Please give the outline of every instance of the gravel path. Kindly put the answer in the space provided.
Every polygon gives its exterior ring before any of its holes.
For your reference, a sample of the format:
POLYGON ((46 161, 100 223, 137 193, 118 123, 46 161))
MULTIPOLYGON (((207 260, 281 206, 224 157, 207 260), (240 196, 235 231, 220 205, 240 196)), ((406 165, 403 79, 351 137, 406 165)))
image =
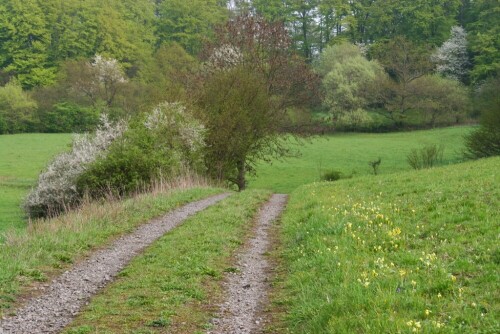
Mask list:
POLYGON ((267 273, 269 269, 269 264, 265 254, 270 249, 270 242, 269 229, 273 221, 279 217, 287 201, 287 195, 273 195, 269 201, 260 209, 255 236, 250 241, 249 246, 239 257, 236 273, 230 274, 224 286, 227 295, 225 300, 220 306, 220 312, 216 319, 211 320, 215 327, 207 334, 243 334, 258 333, 262 330, 263 320, 258 316, 267 300, 268 280, 267 273))
POLYGON ((229 194, 220 194, 209 198, 188 204, 162 217, 140 227, 136 231, 117 240, 109 248, 96 252, 88 259, 66 272, 51 283, 45 294, 30 301, 22 308, 16 312, 16 316, 6 318, 0 322, 0 333, 16 334, 57 333, 70 323, 74 317, 79 311, 98 290, 110 282, 127 264, 133 258, 137 255, 146 247, 166 233, 180 224, 188 217, 208 207, 229 196, 229 194))

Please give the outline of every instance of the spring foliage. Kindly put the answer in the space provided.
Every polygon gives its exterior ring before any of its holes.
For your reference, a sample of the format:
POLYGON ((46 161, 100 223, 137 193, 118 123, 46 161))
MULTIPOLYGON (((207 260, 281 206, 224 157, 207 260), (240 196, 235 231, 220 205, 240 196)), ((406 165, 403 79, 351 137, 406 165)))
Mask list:
POLYGON ((318 68, 325 75, 322 82, 325 96, 324 103, 331 113, 336 124, 346 126, 361 126, 369 124, 371 120, 369 116, 364 109, 369 103, 372 92, 371 88, 376 78, 384 75, 382 67, 375 61, 370 61, 364 57, 359 47, 345 43, 333 46, 325 50, 318 68))
POLYGON ((122 135, 127 126, 122 122, 112 124, 104 114, 101 118, 101 123, 94 135, 78 135, 74 138, 71 151, 59 155, 50 163, 45 171, 40 175, 36 186, 29 194, 25 200, 23 205, 26 212, 30 217, 42 217, 55 215, 72 207, 78 204, 81 199, 81 195, 76 186, 77 179, 86 169, 88 165, 104 154, 107 149, 114 140, 122 135))
POLYGON ((132 121, 128 130, 109 147, 106 155, 101 155, 96 161, 89 165, 77 179, 77 187, 80 192, 84 191, 94 197, 101 197, 109 194, 121 196, 129 194, 149 185, 158 179, 168 179, 188 171, 203 172, 204 128, 181 103, 162 103, 150 112, 132 121))

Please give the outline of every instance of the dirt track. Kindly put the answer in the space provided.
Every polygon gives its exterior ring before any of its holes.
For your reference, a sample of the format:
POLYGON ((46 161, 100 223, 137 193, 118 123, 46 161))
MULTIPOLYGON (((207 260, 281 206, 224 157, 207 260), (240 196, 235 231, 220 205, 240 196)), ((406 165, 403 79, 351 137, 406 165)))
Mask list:
POLYGON ((167 232, 179 225, 188 217, 208 207, 229 196, 229 194, 221 194, 186 205, 168 214, 162 218, 154 220, 140 227, 136 231, 117 240, 109 248, 96 252, 88 259, 77 265, 53 281, 48 288, 46 293, 30 301, 23 307, 17 311, 15 316, 6 318, 0 321, 0 334, 18 334, 57 333, 70 323, 80 310, 97 291, 106 285, 136 256, 144 249, 167 232))
POLYGON ((259 314, 265 306, 267 301, 267 292, 269 288, 267 273, 269 269, 269 263, 265 255, 270 247, 270 241, 269 230, 272 224, 280 215, 287 201, 287 195, 274 195, 261 209, 257 218, 257 225, 255 234, 245 249, 240 253, 236 272, 229 275, 224 285, 226 296, 225 300, 220 306, 220 311, 217 318, 213 319, 214 328, 206 334, 253 334, 261 332, 263 325, 263 319, 259 318, 259 314))

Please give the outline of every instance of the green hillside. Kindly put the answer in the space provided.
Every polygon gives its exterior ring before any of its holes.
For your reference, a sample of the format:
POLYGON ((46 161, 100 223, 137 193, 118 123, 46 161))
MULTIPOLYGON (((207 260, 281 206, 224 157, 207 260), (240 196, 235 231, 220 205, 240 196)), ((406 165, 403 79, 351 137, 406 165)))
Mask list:
POLYGON ((379 174, 387 174, 412 169, 405 159, 412 149, 417 149, 430 144, 443 145, 444 151, 443 164, 450 164, 460 161, 463 148, 463 136, 471 131, 472 127, 452 127, 438 129, 406 132, 379 134, 357 133, 340 133, 335 135, 315 137, 296 147, 300 153, 299 157, 257 166, 257 176, 249 180, 249 187, 271 189, 276 192, 290 193, 299 186, 320 180, 321 171, 336 170, 346 175, 360 176, 372 173, 369 162, 381 158, 381 163, 379 169, 379 174))
POLYGON ((331 183, 316 183, 302 187, 293 192, 282 223, 284 283, 278 285, 282 292, 274 302, 285 307, 282 326, 295 333, 498 333, 500 329, 500 317, 498 281, 500 258, 499 240, 500 202, 500 157, 421 171, 365 177, 331 183))

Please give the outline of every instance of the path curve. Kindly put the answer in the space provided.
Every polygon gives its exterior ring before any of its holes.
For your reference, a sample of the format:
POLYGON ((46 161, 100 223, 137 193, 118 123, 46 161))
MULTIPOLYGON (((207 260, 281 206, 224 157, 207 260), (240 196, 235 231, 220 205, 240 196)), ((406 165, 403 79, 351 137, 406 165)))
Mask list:
POLYGON ((0 333, 18 334, 57 333, 70 323, 80 310, 96 292, 107 284, 136 256, 146 247, 172 229, 179 225, 188 217, 208 207, 229 196, 229 193, 214 196, 188 204, 171 212, 163 217, 141 226, 132 233, 120 238, 107 248, 96 252, 88 259, 77 265, 54 280, 50 285, 45 294, 31 300, 23 307, 17 311, 15 316, 6 318, 0 322, 0 333))
POLYGON ((217 318, 213 319, 214 328, 206 334, 244 334, 257 333, 262 330, 263 322, 258 316, 267 302, 267 292, 269 288, 267 273, 269 269, 269 262, 264 254, 270 250, 271 239, 268 231, 272 224, 280 215, 283 210, 287 200, 287 195, 275 194, 259 211, 255 236, 250 240, 249 247, 240 254, 237 266, 238 271, 229 276, 223 287, 226 292, 226 299, 220 306, 220 311, 217 318))

